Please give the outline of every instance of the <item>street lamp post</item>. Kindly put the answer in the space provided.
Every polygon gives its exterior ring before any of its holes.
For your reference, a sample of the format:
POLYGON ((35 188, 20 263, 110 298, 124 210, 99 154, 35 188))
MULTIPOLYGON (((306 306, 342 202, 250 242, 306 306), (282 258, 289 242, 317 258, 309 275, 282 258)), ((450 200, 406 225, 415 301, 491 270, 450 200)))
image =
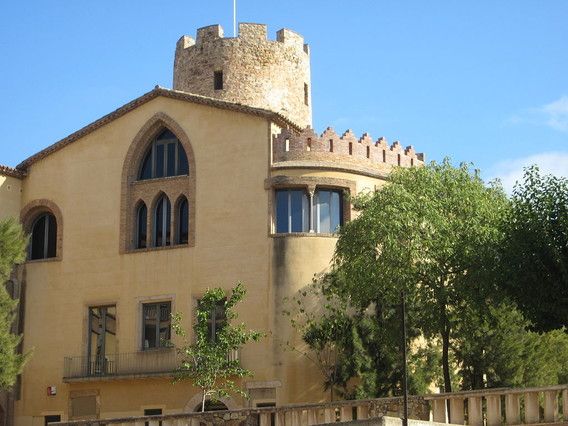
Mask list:
POLYGON ((403 398, 403 407, 402 426, 408 426, 408 393, 407 370, 407 346, 406 323, 406 317, 405 298, 405 294, 403 289, 401 292, 401 311, 402 319, 401 323, 402 329, 402 346, 403 368, 403 378, 402 382, 403 398))

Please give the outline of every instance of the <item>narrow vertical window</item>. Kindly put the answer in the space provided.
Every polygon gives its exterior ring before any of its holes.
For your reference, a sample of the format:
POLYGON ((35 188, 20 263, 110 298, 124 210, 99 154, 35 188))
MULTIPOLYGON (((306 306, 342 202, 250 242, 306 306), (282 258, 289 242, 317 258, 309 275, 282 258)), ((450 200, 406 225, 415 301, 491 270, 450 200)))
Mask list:
POLYGON ((181 201, 179 201, 177 210, 177 219, 176 242, 178 244, 188 244, 189 226, 189 210, 188 201, 184 196, 181 201))
POLYGON ((304 83, 304 101, 305 105, 309 105, 309 87, 307 83, 304 83))
POLYGON ((383 162, 386 162, 386 150, 383 150, 382 152, 383 162))
POLYGON ((370 158, 370 146, 367 146, 366 149, 366 157, 369 158, 370 158))
POLYGON ((334 139, 330 139, 329 142, 329 151, 332 152, 334 151, 333 140, 334 139))
POLYGON ((166 246, 171 244, 170 234, 171 214, 171 205, 167 196, 163 195, 158 201, 155 208, 154 217, 154 246, 158 247, 161 246, 166 246))
POLYGON ((312 141, 311 138, 308 138, 307 143, 307 151, 310 152, 311 150, 312 141))
POLYGON ((214 74, 214 90, 222 90, 223 88, 223 71, 215 71, 214 74))
POLYGON ((32 260, 50 258, 56 257, 57 224, 54 216, 48 212, 38 217, 35 221, 32 227, 32 232, 29 251, 29 258, 32 260))
POLYGON ((399 153, 397 156, 397 163, 399 167, 401 164, 401 156, 399 153))
POLYGON ((350 141, 349 146, 349 155, 352 155, 353 149, 353 145, 350 141))
POLYGON ((143 312, 143 334, 142 349, 149 349, 163 347, 167 346, 171 336, 171 302, 164 302, 160 303, 143 304, 142 308, 143 312))
POLYGON ((147 248, 147 209, 146 205, 142 202, 139 206, 137 210, 136 221, 136 248, 147 248))

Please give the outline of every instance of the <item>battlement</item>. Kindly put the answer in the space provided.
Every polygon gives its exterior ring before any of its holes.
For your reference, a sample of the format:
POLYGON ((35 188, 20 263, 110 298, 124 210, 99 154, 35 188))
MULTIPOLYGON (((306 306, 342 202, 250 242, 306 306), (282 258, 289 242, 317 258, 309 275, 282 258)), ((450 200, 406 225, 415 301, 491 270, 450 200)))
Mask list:
POLYGON ((305 44, 303 36, 289 29, 284 28, 277 31, 275 40, 268 40, 268 34, 267 25, 255 23, 239 23, 238 28, 238 36, 225 38, 223 27, 217 24, 204 27, 198 29, 195 40, 190 36, 185 35, 180 38, 178 42, 177 48, 187 49, 193 46, 201 47, 206 44, 213 43, 219 40, 223 40, 223 42, 247 42, 252 43, 256 42, 263 43, 279 43, 302 50, 309 55, 309 49, 307 44, 305 44))
POLYGON ((359 138, 349 129, 340 136, 330 126, 320 135, 316 134, 309 126, 299 134, 287 129, 282 130, 273 140, 273 162, 278 163, 290 161, 299 162, 303 161, 322 163, 341 164, 341 167, 373 170, 381 172, 394 166, 410 167, 424 164, 424 154, 416 152, 412 146, 403 147, 397 140, 390 145, 384 137, 380 137, 375 142, 367 132, 359 138))

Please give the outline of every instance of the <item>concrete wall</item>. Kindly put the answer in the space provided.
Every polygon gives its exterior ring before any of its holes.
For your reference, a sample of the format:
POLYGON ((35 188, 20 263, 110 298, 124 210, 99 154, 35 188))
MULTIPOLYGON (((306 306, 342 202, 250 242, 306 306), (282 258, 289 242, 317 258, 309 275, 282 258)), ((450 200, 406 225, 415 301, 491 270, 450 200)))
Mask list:
POLYGON ((9 217, 19 218, 21 206, 21 193, 22 181, 17 178, 0 174, 0 221, 9 217))

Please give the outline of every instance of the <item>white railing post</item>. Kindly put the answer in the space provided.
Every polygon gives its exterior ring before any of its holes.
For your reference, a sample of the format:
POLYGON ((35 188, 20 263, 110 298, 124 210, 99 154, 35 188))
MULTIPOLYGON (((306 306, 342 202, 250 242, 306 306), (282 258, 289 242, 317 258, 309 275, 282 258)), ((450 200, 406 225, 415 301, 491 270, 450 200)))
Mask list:
POLYGON ((562 403, 563 411, 563 417, 564 421, 567 421, 568 419, 568 389, 564 389, 562 393, 562 398, 563 405, 562 403))
POLYGON ((264 412, 260 414, 260 426, 271 426, 271 413, 268 413, 264 412))
POLYGON ((367 405, 360 405, 358 406, 357 407, 357 420, 364 420, 368 418, 368 409, 367 405))
POLYGON ((501 425, 501 419, 502 415, 501 408, 501 395, 486 395, 487 407, 487 426, 497 426, 501 425))
POLYGON ((538 396, 539 396, 537 392, 529 392, 524 394, 525 410, 525 424, 535 423, 539 423, 540 416, 539 409, 539 400, 538 396))
POLYGON ((450 417, 449 422, 453 424, 463 425, 465 421, 464 414, 464 397, 453 397, 449 399, 450 409, 450 417))
POLYGON ((544 422, 550 423, 558 421, 558 394, 556 390, 551 391, 544 391, 544 422))
POLYGON ((285 420, 286 422, 286 413, 283 411, 278 411, 276 414, 276 418, 275 420, 276 426, 284 426, 286 425, 285 420))
POLYGON ((315 425, 319 423, 318 418, 318 410, 316 409, 308 409, 307 412, 307 422, 308 426, 315 425))
POLYGON ((341 415, 340 413, 341 418, 341 422, 352 421, 353 419, 353 415, 352 417, 353 411, 351 406, 343 406, 341 409, 341 415))
POLYGON ((518 394, 510 393, 511 394, 506 394, 505 399, 505 408, 506 424, 511 425, 521 424, 520 417, 520 411, 519 396, 518 394))
POLYGON ((477 426, 483 426, 482 398, 481 396, 469 396, 468 399, 468 425, 477 426))
POLYGON ((325 409, 324 410, 324 423, 330 423, 335 422, 335 410, 332 408, 327 408, 325 409))
POLYGON ((447 423, 447 419, 446 400, 442 398, 438 398, 433 400, 433 405, 432 409, 433 413, 433 421, 440 423, 447 423))

